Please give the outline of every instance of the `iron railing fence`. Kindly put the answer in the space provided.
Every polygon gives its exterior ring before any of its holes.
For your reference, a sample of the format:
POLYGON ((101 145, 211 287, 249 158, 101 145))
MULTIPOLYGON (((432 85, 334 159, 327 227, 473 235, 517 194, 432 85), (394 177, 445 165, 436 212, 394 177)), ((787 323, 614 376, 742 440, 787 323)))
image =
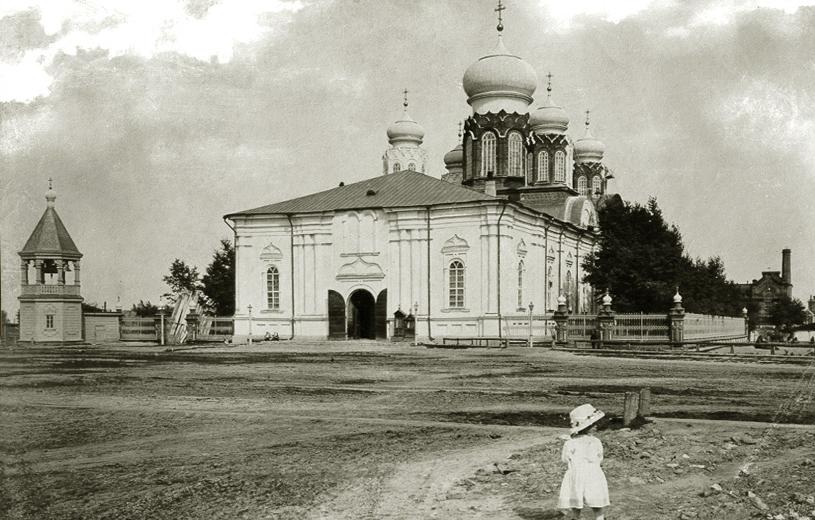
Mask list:
POLYGON ((670 336, 670 328, 668 318, 666 314, 623 313, 615 315, 614 332, 613 336, 615 340, 647 341, 652 340, 667 340, 670 336))
POLYGON ((569 338, 578 340, 583 339, 590 339, 598 328, 597 316, 589 314, 574 314, 568 316, 567 327, 569 338))
POLYGON ((686 313, 684 317, 684 340, 713 339, 718 339, 746 337, 745 318, 738 317, 714 316, 690 313, 686 313))

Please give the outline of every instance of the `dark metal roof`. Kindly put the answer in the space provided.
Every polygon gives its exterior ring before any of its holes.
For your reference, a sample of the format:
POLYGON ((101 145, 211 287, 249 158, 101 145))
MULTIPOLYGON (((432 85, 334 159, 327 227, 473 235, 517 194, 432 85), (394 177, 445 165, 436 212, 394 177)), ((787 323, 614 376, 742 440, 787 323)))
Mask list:
POLYGON ((369 179, 309 195, 273 204, 226 215, 226 218, 251 215, 300 213, 355 209, 421 206, 482 201, 497 201, 497 198, 414 171, 403 171, 369 179))
POLYGON ((80 257, 82 256, 56 211, 53 207, 47 207, 40 220, 23 248, 19 253, 21 255, 34 255, 38 254, 59 255, 73 257, 80 257))

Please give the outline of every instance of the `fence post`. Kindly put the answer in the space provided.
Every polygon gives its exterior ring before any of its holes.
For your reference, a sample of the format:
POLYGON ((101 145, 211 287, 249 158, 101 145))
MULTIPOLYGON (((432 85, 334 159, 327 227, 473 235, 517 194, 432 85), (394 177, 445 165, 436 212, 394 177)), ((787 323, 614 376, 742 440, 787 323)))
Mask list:
POLYGON ((556 324, 556 343, 561 344, 565 344, 568 339, 568 313, 565 296, 561 294, 558 298, 558 309, 553 314, 553 319, 556 324))
POLYGON ((637 415, 638 409, 638 401, 639 401, 637 393, 633 392, 626 392, 625 395, 623 419, 623 427, 630 427, 637 415))
POLYGON ((638 415, 644 418, 650 415, 651 392, 649 388, 641 388, 639 394, 638 415))
POLYGON ((606 292, 602 299, 602 307, 598 314, 597 319, 601 342, 612 341, 614 334, 614 327, 615 315, 611 307, 612 299, 607 288, 606 288, 606 292))
POLYGON ((678 293, 678 287, 673 298, 674 305, 670 310, 668 316, 670 324, 669 331, 670 336, 669 339, 671 344, 680 344, 684 339, 684 309, 682 306, 682 296, 678 293))

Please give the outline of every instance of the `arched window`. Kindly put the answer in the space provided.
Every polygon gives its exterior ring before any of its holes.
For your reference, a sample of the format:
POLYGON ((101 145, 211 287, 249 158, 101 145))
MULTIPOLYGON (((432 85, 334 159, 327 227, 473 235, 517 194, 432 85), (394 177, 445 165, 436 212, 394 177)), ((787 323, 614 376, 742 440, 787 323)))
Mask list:
POLYGON ((454 260, 449 265, 448 281, 449 297, 448 301, 450 308, 460 308, 464 307, 464 264, 459 260, 454 260))
POLYGON ((393 171, 394 173, 400 171, 401 169, 401 167, 399 163, 397 161, 393 166, 393 171))
POLYGON ((555 153, 554 162, 554 172, 555 182, 565 182, 565 173, 566 169, 565 164, 565 156, 564 152, 559 150, 555 153))
POLYGON ((516 132, 511 132, 508 138, 508 168, 510 176, 523 176, 523 141, 521 135, 516 132))
POLYGON ((549 157, 547 151, 541 151, 538 153, 537 174, 537 181, 542 182, 549 182, 549 157))
POLYGON ((415 163, 409 163, 407 169, 410 171, 416 171, 416 168, 415 163))
POLYGON ((524 279, 524 262, 520 261, 518 265, 517 280, 517 307, 520 309, 524 307, 523 287, 524 279))
POLYGON ((579 194, 584 196, 588 194, 587 181, 585 176, 581 175, 578 177, 577 184, 577 190, 579 194))
POLYGON ((272 266, 267 269, 266 276, 267 308, 276 310, 280 308, 280 291, 279 270, 274 266, 272 266))
POLYGON ((594 176, 592 179, 592 197, 593 195, 601 193, 602 187, 601 179, 600 176, 594 176))
POLYGON ((491 172, 494 176, 497 174, 496 167, 496 136, 490 132, 486 132, 482 137, 481 160, 481 176, 488 176, 491 172))

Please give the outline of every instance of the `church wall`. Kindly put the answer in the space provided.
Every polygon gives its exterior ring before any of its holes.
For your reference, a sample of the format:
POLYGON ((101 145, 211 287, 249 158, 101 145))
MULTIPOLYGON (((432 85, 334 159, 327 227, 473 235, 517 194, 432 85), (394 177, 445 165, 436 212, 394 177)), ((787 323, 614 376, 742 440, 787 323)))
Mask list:
MULTIPOLYGON (((431 336, 495 336, 499 334, 498 226, 501 204, 464 204, 430 208, 430 265, 427 256, 427 207, 328 212, 323 214, 294 216, 295 337, 326 337, 328 333, 328 290, 338 291, 347 305, 353 292, 366 289, 374 299, 387 288, 387 314, 390 335, 393 315, 397 308, 410 315, 418 303, 417 329, 421 338, 428 336, 428 274, 430 279, 431 336), (450 265, 456 260, 464 265, 464 303, 450 305, 450 265)), ((576 301, 581 307, 588 298, 576 280, 583 275, 579 264, 592 247, 587 237, 579 241, 577 231, 535 213, 508 205, 500 224, 501 267, 500 272, 500 315, 526 315, 530 300, 535 306, 535 315, 543 314, 555 307, 558 293, 566 288, 566 276, 570 272, 576 301), (518 264, 524 264, 521 306, 518 300, 518 264)), ((269 330, 287 339, 291 334, 290 228, 286 217, 268 216, 236 220, 237 237, 236 334, 237 340, 249 333, 248 305, 252 304, 252 334, 257 338, 269 330), (279 273, 279 308, 268 309, 265 272, 274 265, 279 273)))

